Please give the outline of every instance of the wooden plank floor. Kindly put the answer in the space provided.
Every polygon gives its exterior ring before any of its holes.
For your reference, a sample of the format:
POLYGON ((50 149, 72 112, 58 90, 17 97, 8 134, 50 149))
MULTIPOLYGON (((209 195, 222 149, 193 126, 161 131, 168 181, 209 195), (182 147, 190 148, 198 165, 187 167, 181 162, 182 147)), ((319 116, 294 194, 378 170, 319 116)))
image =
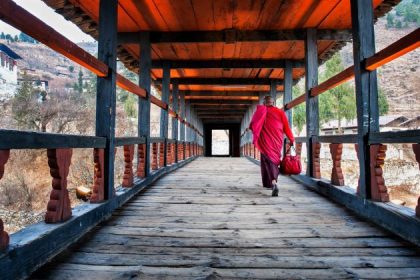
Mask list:
POLYGON ((261 188, 259 167, 244 158, 199 158, 186 166, 157 181, 152 188, 136 197, 122 208, 115 212, 112 218, 90 233, 88 237, 33 275, 34 279, 224 279, 232 278, 297 279, 353 279, 383 278, 420 279, 420 260, 418 248, 406 243, 373 225, 357 218, 352 213, 285 177, 280 178, 280 197, 271 197, 271 191, 261 188))

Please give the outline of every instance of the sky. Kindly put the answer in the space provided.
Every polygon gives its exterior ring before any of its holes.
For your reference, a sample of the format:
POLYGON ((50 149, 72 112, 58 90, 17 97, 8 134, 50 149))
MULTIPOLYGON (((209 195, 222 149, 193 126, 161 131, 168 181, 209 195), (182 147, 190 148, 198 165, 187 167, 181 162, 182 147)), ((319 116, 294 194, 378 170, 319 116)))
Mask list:
MULTIPOLYGON (((85 41, 86 42, 93 42, 94 39, 88 35, 82 32, 77 26, 70 22, 64 19, 61 15, 57 14, 54 10, 48 7, 43 1, 39 0, 12 0, 19 5, 24 8, 32 14, 40 19, 51 27, 72 41, 76 43, 85 41)), ((20 31, 12 27, 4 22, 0 20, 0 32, 8 33, 14 35, 20 34, 20 31)))

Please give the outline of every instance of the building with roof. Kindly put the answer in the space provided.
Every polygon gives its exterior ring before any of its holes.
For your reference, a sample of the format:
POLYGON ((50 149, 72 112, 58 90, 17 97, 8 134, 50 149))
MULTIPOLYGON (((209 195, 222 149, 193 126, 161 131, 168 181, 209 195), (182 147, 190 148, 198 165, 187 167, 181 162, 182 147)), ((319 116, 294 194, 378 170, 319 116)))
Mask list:
POLYGON ((18 80, 18 71, 17 60, 22 59, 22 58, 7 46, 4 44, 0 43, 0 100, 3 100, 9 98, 15 93, 18 83, 17 78, 18 80))

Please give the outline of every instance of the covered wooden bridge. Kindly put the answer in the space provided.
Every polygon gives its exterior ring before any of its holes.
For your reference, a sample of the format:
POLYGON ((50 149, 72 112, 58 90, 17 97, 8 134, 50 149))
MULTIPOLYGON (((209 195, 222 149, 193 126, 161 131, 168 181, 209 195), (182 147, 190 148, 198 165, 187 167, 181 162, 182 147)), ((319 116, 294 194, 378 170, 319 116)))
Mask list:
POLYGON ((80 136, 0 130, 0 179, 6 171, 10 149, 47 149, 52 179, 52 189, 45 220, 9 236, 0 219, 0 279, 16 279, 28 277, 35 279, 70 279, 84 277, 88 279, 175 278, 179 279, 272 278, 299 279, 420 278, 420 205, 415 211, 390 203, 381 171, 387 143, 410 143, 420 162, 420 132, 416 130, 384 133, 379 131, 376 69, 418 47, 420 35, 419 29, 377 53, 375 49, 373 23, 401 1, 397 0, 257 1, 233 0, 226 1, 44 0, 44 2, 98 40, 98 59, 91 55, 10 0, 1 0, 0 19, 97 74, 96 136, 80 136), (306 103, 307 137, 297 139, 298 154, 304 144, 307 152, 306 174, 280 178, 280 197, 274 198, 261 188, 258 164, 259 154, 245 130, 256 105, 267 94, 284 99, 281 106, 291 118, 291 110, 299 104, 306 103), (318 95, 353 78, 356 90, 358 133, 353 135, 319 136, 318 95), (91 203, 71 208, 66 187, 72 151, 78 148, 92 148, 94 155, 95 176, 91 203), (115 137, 116 86, 139 96, 138 137, 115 137), (319 85, 317 67, 348 42, 353 42, 354 65, 319 85), (358 191, 345 186, 340 163, 343 143, 356 143, 360 173, 358 191), (211 158, 211 132, 214 128, 230 130, 230 158, 211 158), (320 177, 320 143, 330 143, 333 165, 330 179, 320 177), (124 148, 124 181, 114 189, 114 155, 117 148, 124 148), (161 107, 160 137, 150 137, 150 104, 161 107), (135 84, 116 72, 117 58, 139 75, 139 85, 135 84), (300 79, 305 79, 305 94, 292 100, 292 85, 300 79), (151 83, 161 89, 161 99, 151 94, 151 83), (172 124, 171 138, 168 132, 169 120, 172 124))

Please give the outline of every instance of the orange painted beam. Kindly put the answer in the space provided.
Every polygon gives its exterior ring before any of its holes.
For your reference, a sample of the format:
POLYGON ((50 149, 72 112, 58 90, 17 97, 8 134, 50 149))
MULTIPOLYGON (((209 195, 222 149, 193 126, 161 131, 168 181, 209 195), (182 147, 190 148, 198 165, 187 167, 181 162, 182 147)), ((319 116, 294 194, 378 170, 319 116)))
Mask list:
POLYGON ((258 101, 260 97, 256 96, 185 96, 185 100, 241 100, 254 101, 258 101))
POLYGON ((152 95, 150 98, 151 99, 151 103, 165 110, 169 109, 167 104, 156 97, 152 95))
POLYGON ((142 98, 146 98, 146 91, 126 78, 119 74, 117 74, 117 85, 123 89, 128 91, 142 98))
POLYGON ((416 49, 416 48, 420 47, 420 28, 417 29, 377 53, 371 57, 367 58, 365 62, 365 68, 370 71, 375 70, 381 66, 392 61, 399 57, 404 55, 409 52, 416 49))
POLYGON ((306 100, 305 94, 303 94, 301 95, 285 105, 286 109, 291 109, 296 106, 300 104, 305 102, 306 100))
POLYGON ((24 9, 11 0, 0 0, 0 20, 5 22, 25 33, 59 53, 63 55, 94 73, 100 77, 106 77, 108 74, 108 66, 66 38, 58 32, 24 9))
POLYGON ((315 87, 311 89, 311 96, 313 97, 317 96, 326 91, 346 82, 351 79, 354 78, 354 66, 351 66, 334 76, 315 87))

